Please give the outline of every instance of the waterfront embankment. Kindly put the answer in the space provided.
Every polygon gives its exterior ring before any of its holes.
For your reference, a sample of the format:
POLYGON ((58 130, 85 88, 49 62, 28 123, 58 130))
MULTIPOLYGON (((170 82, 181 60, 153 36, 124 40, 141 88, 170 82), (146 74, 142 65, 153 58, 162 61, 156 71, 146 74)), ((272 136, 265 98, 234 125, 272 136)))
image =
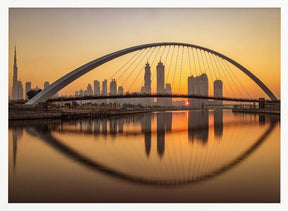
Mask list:
POLYGON ((236 113, 246 113, 261 114, 265 114, 280 115, 280 110, 265 109, 253 108, 233 108, 232 111, 236 113))
POLYGON ((44 108, 40 106, 13 105, 9 107, 9 120, 21 120, 44 119, 71 119, 94 118, 105 118, 114 116, 131 115, 141 113, 160 111, 171 110, 180 110, 173 108, 144 108, 138 108, 136 107, 132 109, 130 108, 123 109, 111 108, 106 108, 96 109, 92 107, 68 108, 44 108))

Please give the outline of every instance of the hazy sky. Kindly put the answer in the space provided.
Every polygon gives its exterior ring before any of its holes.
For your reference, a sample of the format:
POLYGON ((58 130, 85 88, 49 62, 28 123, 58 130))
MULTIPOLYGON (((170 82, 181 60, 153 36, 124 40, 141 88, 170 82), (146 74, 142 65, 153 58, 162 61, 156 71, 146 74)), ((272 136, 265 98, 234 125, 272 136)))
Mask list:
MULTIPOLYGON (((279 99, 280 95, 280 9, 155 9, 46 9, 24 9, 9 9, 9 93, 11 97, 14 47, 17 44, 18 78, 25 85, 26 81, 31 81, 33 87, 43 88, 44 81, 53 82, 70 71, 92 60, 109 53, 135 45, 156 42, 170 41, 190 43, 206 47, 217 51, 237 61, 261 79, 279 99)), ((99 71, 92 71, 62 90, 59 94, 74 94, 74 90, 86 89, 88 83, 92 83, 99 75, 99 71)))

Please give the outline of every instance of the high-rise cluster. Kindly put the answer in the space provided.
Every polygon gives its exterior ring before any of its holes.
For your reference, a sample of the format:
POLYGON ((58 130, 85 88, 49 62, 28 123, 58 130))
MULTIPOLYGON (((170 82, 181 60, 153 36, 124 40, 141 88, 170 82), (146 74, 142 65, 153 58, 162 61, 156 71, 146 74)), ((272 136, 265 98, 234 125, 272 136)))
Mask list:
MULTIPOLYGON (((195 78, 192 74, 192 76, 188 77, 188 95, 203 96, 207 96, 208 98, 208 78, 206 74, 201 74, 200 76, 196 76, 195 78)), ((199 109, 199 108, 203 109, 205 105, 206 107, 209 103, 208 99, 195 99, 189 98, 188 100, 191 107, 199 109)), ((220 80, 215 80, 214 83, 214 97, 223 97, 222 81, 220 80)), ((222 104, 222 101, 215 101, 214 105, 215 104, 222 104)))
MULTIPOLYGON (((172 94, 172 91, 171 84, 165 84, 165 67, 164 65, 160 60, 156 68, 157 74, 157 82, 156 86, 157 94, 172 94)), ((141 93, 146 94, 151 94, 151 68, 148 62, 147 63, 145 67, 144 81, 144 85, 141 89, 141 93)), ((157 98, 157 105, 172 105, 172 99, 170 98, 159 98, 161 97, 157 98)), ((147 99, 146 101, 145 99, 145 103, 150 103, 151 101, 151 99, 147 99)))
MULTIPOLYGON (((75 96, 77 97, 86 96, 90 96, 95 95, 93 96, 98 96, 102 95, 103 96, 107 96, 108 94, 108 86, 107 81, 106 79, 102 81, 102 91, 101 93, 100 83, 98 80, 94 80, 94 89, 92 89, 92 85, 90 84, 87 85, 87 89, 85 90, 83 90, 75 91, 75 96)), ((109 95, 123 95, 124 91, 123 86, 121 86, 117 87, 117 83, 115 79, 112 79, 109 86, 110 90, 109 91, 109 95), (118 88, 118 92, 117 90, 118 88)))
MULTIPOLYGON (((25 84, 25 90, 23 90, 23 87, 22 82, 17 79, 18 77, 18 71, 16 53, 16 47, 15 45, 14 56, 13 75, 12 94, 12 98, 13 100, 17 100, 28 99, 28 97, 27 93, 31 90, 39 90, 39 89, 36 85, 36 88, 32 88, 32 82, 28 81, 25 84)), ((44 88, 42 89, 45 89, 50 85, 48 81, 45 81, 44 84, 44 88)), ((58 93, 57 93, 52 97, 58 97, 58 93)))

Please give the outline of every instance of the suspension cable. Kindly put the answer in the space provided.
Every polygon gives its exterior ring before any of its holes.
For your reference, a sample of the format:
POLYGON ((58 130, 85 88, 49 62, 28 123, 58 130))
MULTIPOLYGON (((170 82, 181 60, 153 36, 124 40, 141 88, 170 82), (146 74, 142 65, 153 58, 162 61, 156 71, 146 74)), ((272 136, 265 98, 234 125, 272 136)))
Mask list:
POLYGON ((183 56, 184 52, 184 47, 182 47, 182 55, 180 69, 180 73, 179 86, 178 92, 180 93, 181 85, 181 80, 182 70, 183 64, 183 60, 184 54, 183 56))
MULTIPOLYGON (((131 75, 132 77, 132 75, 134 71, 138 66, 144 58, 145 56, 146 58, 146 55, 150 52, 151 48, 149 48, 149 49, 145 54, 140 60, 134 68, 131 73, 132 73, 132 74, 128 74, 128 76, 124 81, 124 82, 122 83, 123 87, 126 82, 130 77, 131 75)), ((127 90, 130 91, 130 89, 127 90)))
MULTIPOLYGON (((210 56, 208 56, 213 70, 215 71, 213 72, 216 72, 216 69, 214 66, 214 64, 211 58, 211 55, 208 51, 208 55, 210 56)), ((222 73, 217 72, 219 74, 217 74, 215 73, 216 76, 216 79, 219 78, 217 79, 221 79, 222 83, 223 82, 223 78, 221 74, 222 73), (220 74, 220 77, 219 76, 220 74), (218 77, 217 76, 218 75, 218 77)), ((224 82, 223 85, 225 92, 226 93, 228 94, 229 93, 226 87, 226 85, 224 82)))
MULTIPOLYGON (((204 69, 207 69, 209 70, 204 72, 207 74, 208 80, 208 94, 209 92, 209 77, 212 82, 213 80, 213 79, 210 69, 207 59, 206 57, 206 61, 206 62, 204 62, 205 59, 203 58, 202 51, 200 51, 201 59, 202 57, 203 65, 204 69), (209 67, 207 68, 205 66, 205 64, 206 63, 206 65, 209 67), (209 71, 209 75, 208 73, 209 71)), ((206 54, 204 50, 203 54, 204 52, 204 56, 206 54)), ((209 94, 208 95, 209 97, 209 94)))
MULTIPOLYGON (((135 60, 134 59, 133 63, 131 63, 128 67, 128 68, 124 69, 126 70, 122 72, 122 73, 117 80, 121 80, 120 79, 127 70, 135 63, 138 59, 145 51, 144 49, 142 52, 141 50, 141 54, 139 54, 135 60)), ((149 49, 151 49, 150 47, 149 49)))
POLYGON ((190 71, 190 75, 192 75, 192 70, 190 58, 189 47, 187 47, 188 54, 189 66, 190 71))
MULTIPOLYGON (((136 77, 130 86, 128 90, 129 92, 130 89, 134 84, 138 77, 142 71, 142 70, 140 67, 138 73, 136 76, 136 77)), ((154 57, 153 61, 153 63, 155 59, 159 51, 160 50, 158 50, 154 57)), ((133 71, 133 73, 136 68, 140 63, 143 59, 144 57, 139 61, 139 63, 138 64, 133 71)), ((153 54, 154 50, 151 55, 150 54, 149 59, 152 54, 153 54)), ((145 56, 149 53, 147 52, 145 56)))
MULTIPOLYGON (((234 96, 236 96, 233 89, 232 90, 232 86, 231 86, 229 78, 226 76, 225 72, 223 72, 224 74, 224 79, 225 77, 227 81, 233 95, 234 96)), ((215 55, 213 54, 212 58, 215 63, 217 70, 221 73, 220 71, 222 70, 219 70, 217 63, 215 60, 215 55)))
POLYGON ((249 98, 251 98, 251 96, 244 86, 243 85, 240 80, 239 77, 236 76, 233 70, 231 70, 231 67, 227 64, 225 64, 227 63, 223 61, 221 62, 225 65, 224 66, 228 67, 229 71, 231 71, 233 75, 237 80, 240 84, 243 90, 245 91, 249 98))
MULTIPOLYGON (((230 75, 229 76, 232 80, 232 84, 234 84, 234 87, 235 85, 237 91, 239 92, 239 96, 243 97, 241 92, 240 92, 239 88, 236 84, 233 78, 234 77, 231 77, 229 70, 228 72, 225 66, 224 67, 226 73, 226 71, 229 73, 226 75, 230 75)), ((216 58, 220 64, 221 66, 222 63, 222 67, 224 66, 223 65, 222 61, 223 63, 222 59, 220 59, 216 56, 216 58), (220 63, 219 60, 220 60, 222 62, 220 63)), ((223 69, 221 67, 222 71, 223 69)))
POLYGON ((178 62, 179 50, 179 46, 178 46, 176 60, 175 69, 174 70, 173 83, 172 83, 174 87, 175 75, 176 71, 178 62))
MULTIPOLYGON (((195 73, 195 77, 196 77, 201 74, 201 73, 200 69, 198 74, 198 72, 196 62, 196 55, 194 58, 194 52, 192 47, 191 50, 192 48, 192 52, 194 63, 195 73)), ((197 86, 197 93, 193 93, 195 94, 200 93, 199 80, 196 80, 197 86)), ((197 49, 194 50, 197 51, 197 49)), ((195 55, 197 53, 196 51, 195 55)))
POLYGON ((108 77, 108 81, 112 79, 121 69, 129 63, 132 59, 136 57, 136 55, 137 55, 143 50, 138 51, 133 57, 132 57, 123 65, 109 78, 108 77))
POLYGON ((167 81, 169 78, 169 74, 171 69, 173 57, 174 55, 175 46, 173 46, 172 54, 171 55, 169 67, 167 77, 167 81))

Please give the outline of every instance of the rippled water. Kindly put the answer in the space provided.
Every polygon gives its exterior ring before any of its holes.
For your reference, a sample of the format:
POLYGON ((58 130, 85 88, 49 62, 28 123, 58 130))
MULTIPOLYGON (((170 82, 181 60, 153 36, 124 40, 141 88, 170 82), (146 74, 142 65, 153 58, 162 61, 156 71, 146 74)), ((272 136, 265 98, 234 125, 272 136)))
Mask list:
POLYGON ((247 114, 235 114, 230 111, 216 110, 207 111, 187 111, 148 113, 103 119, 68 121, 64 122, 60 120, 20 121, 9 121, 9 202, 223 202, 280 202, 280 119, 276 116, 263 116, 247 114))

